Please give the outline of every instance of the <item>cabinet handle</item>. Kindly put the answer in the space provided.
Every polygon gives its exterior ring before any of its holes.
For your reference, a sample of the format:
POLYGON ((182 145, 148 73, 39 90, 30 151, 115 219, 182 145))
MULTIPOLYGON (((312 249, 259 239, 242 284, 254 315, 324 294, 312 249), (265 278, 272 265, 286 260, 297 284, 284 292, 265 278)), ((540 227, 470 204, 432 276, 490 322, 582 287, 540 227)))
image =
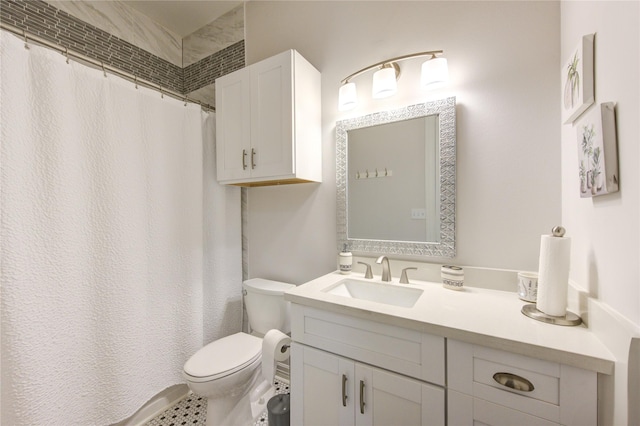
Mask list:
POLYGON ((364 414, 364 409, 365 405, 364 398, 364 391, 365 385, 364 381, 361 380, 360 383, 360 410, 361 414, 364 414))
POLYGON ((345 374, 343 374, 342 377, 342 402, 344 407, 348 406, 347 405, 347 403, 346 386, 347 378, 345 374))
POLYGON ((245 170, 247 166, 246 163, 245 158, 246 160, 247 153, 245 149, 243 149, 242 152, 242 164, 243 170, 245 170))
POLYGON ((255 153, 256 155, 255 149, 252 148, 251 151, 251 163, 252 169, 255 169, 256 166, 254 160, 255 153))
POLYGON ((512 389, 525 392, 530 392, 534 390, 534 385, 528 380, 520 376, 509 373, 503 372, 498 372, 493 375, 493 379, 499 384, 512 389))

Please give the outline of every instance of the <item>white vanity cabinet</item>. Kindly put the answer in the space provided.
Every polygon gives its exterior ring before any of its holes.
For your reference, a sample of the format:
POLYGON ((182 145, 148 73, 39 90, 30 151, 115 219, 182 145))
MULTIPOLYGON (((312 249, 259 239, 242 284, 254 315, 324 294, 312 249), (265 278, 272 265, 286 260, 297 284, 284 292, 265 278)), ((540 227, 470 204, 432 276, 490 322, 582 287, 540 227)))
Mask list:
MULTIPOLYGON (((482 425, 563 425, 588 426, 607 423, 610 378, 601 379, 614 373, 615 359, 605 345, 586 326, 568 327, 545 324, 521 314, 522 302, 514 293, 471 287, 462 292, 452 291, 430 282, 414 282, 408 286, 371 279, 372 288, 361 293, 354 292, 347 294, 334 292, 346 277, 337 270, 285 292, 285 299, 291 302, 292 323, 291 384, 292 424, 350 424, 361 420, 368 424, 400 424, 405 420, 414 424, 482 425), (382 285, 409 287, 423 292, 412 307, 398 306, 396 289, 381 298, 370 298, 382 285), (364 411, 371 409, 371 417, 359 416, 359 382, 364 381, 364 411), (342 403, 342 376, 346 376, 345 391, 347 408, 342 403)), ((364 274, 355 272, 349 279, 365 280, 364 274)))
POLYGON ((448 339, 447 344, 448 399, 448 424, 461 426, 482 424, 487 425, 573 425, 588 426, 597 424, 597 373, 561 364, 509 353, 448 339))
POLYGON ((216 79, 216 150, 217 178, 220 183, 244 186, 254 186, 321 181, 321 112, 320 73, 295 50, 290 50, 216 79))
POLYGON ((308 425, 444 425, 444 388, 429 384, 324 351, 293 343, 292 348, 292 359, 293 377, 300 375, 300 380, 293 383, 292 424, 308 425))
POLYGON ((298 425, 417 425, 445 425, 445 343, 443 338, 390 325, 293 304, 292 309, 291 396, 291 423, 298 425))

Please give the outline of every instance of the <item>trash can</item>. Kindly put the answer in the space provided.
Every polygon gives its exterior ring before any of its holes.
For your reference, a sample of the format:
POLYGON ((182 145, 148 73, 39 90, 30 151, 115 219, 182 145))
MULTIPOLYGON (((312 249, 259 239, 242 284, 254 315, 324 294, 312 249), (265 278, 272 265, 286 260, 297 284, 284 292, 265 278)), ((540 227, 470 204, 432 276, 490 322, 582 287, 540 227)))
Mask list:
POLYGON ((267 404, 268 418, 268 422, 269 426, 290 426, 290 394, 279 394, 270 398, 267 404))

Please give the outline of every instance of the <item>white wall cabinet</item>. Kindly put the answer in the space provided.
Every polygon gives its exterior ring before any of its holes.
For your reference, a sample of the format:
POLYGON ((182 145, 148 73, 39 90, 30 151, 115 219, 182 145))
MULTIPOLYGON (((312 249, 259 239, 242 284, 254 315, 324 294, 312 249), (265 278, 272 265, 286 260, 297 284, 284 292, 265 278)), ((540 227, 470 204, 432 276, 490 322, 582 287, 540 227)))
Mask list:
POLYGON ((257 186, 309 182, 321 182, 321 112, 320 73, 295 50, 290 50, 216 79, 216 154, 217 178, 220 183, 244 186, 257 186))
POLYGON ((320 350, 293 343, 292 348, 292 424, 313 425, 445 425, 444 412, 445 396, 443 388, 429 384, 320 350))

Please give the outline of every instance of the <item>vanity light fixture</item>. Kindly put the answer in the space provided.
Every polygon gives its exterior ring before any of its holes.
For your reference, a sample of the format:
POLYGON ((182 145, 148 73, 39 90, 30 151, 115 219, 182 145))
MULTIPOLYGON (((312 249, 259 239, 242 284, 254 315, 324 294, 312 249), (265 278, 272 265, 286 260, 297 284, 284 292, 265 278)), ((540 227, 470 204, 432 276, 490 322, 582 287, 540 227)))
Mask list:
POLYGON ((376 99, 386 98, 395 94, 397 90, 397 79, 399 76, 400 71, 399 66, 395 63, 385 63, 379 70, 374 73, 372 85, 372 97, 376 99))
POLYGON ((400 69, 398 62, 403 60, 427 56, 430 58, 422 64, 421 79, 421 87, 432 88, 448 81, 448 68, 446 58, 437 56, 442 54, 443 50, 436 50, 411 54, 388 59, 366 67, 348 76, 341 81, 341 86, 339 90, 339 111, 345 111, 355 108, 357 102, 356 85, 350 80, 372 69, 379 68, 373 75, 372 92, 372 97, 376 99, 384 98, 395 94, 397 90, 397 81, 400 75, 400 69))

